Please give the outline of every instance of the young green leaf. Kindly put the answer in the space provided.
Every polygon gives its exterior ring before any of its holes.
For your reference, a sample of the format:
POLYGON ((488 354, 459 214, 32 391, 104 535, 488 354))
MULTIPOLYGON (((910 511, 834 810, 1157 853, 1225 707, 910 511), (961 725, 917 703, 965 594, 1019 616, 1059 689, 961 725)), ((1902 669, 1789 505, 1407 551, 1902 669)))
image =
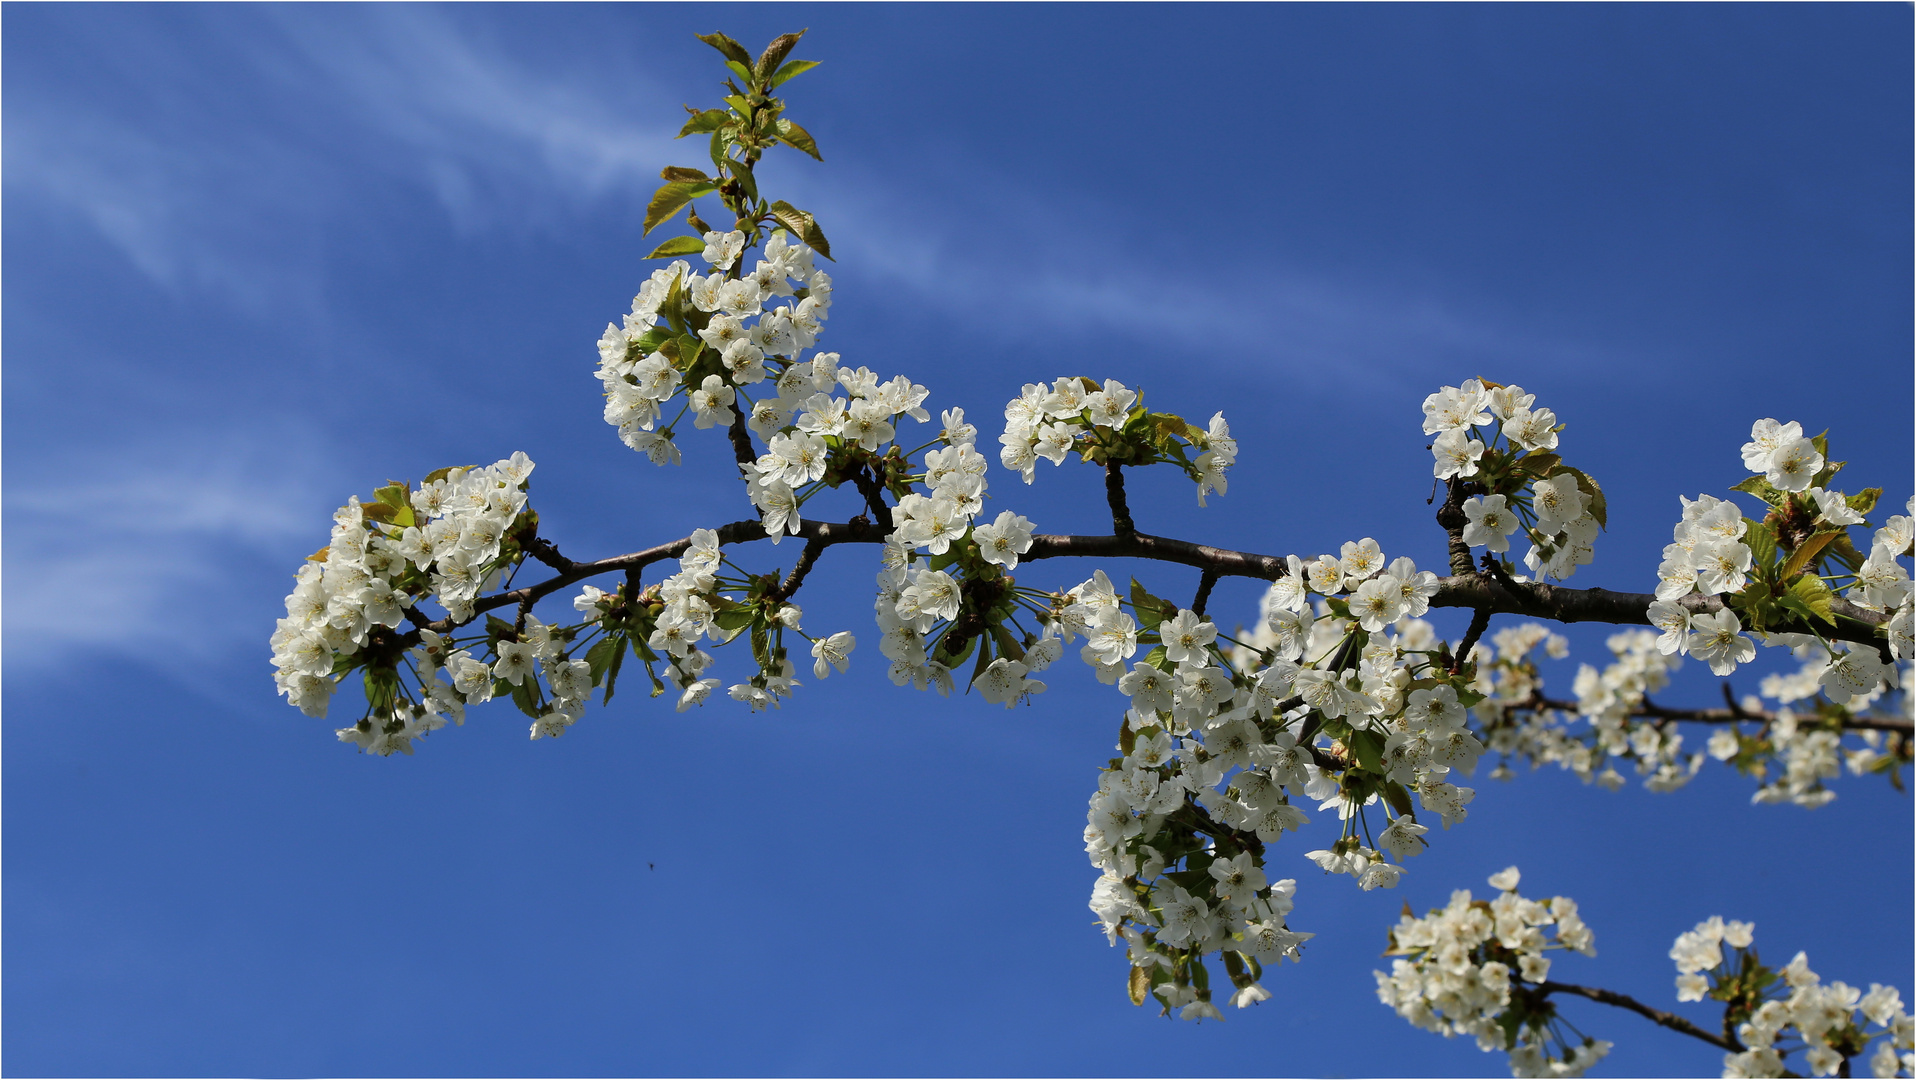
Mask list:
POLYGON ((710 182, 688 181, 666 183, 658 189, 648 206, 643 223, 643 232, 647 233, 673 216, 695 198, 711 193, 717 189, 710 182))
POLYGON ((1778 581, 1786 581, 1811 563, 1823 549, 1831 543, 1839 534, 1835 532, 1821 532, 1810 537, 1800 544, 1783 565, 1779 573, 1778 581))
POLYGON ((780 141, 811 156, 816 160, 823 161, 813 137, 801 126, 791 121, 780 118, 776 123, 777 136, 780 141))
POLYGON ((728 121, 729 115, 725 110, 715 109, 695 110, 682 128, 677 137, 682 138, 689 134, 710 132, 714 132, 728 121))
POLYGON ((1782 600, 1782 606, 1808 616, 1812 615, 1831 625, 1835 624, 1832 608, 1832 595, 1826 583, 1820 578, 1813 575, 1807 575, 1792 583, 1788 593, 1782 600))
POLYGON ((806 60, 793 60, 780 67, 771 77, 768 84, 769 88, 775 88, 781 85, 786 81, 817 66, 819 62, 806 60))
POLYGON ((653 250, 646 258, 651 259, 702 253, 706 243, 700 238, 689 236, 679 236, 666 241, 653 250))
POLYGON ((721 52, 729 60, 748 65, 752 62, 750 55, 740 44, 723 33, 715 32, 711 34, 696 35, 698 39, 721 52))
POLYGON ((760 56, 755 67, 755 72, 758 78, 765 79, 778 69, 807 30, 800 31, 781 35, 770 42, 760 56))

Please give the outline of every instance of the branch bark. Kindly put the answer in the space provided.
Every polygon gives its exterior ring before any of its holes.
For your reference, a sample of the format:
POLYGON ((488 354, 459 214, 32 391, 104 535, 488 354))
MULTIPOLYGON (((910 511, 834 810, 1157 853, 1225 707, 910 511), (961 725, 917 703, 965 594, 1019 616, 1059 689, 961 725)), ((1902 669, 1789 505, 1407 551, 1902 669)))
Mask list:
POLYGON ((1638 1013, 1658 1024, 1734 1053, 1743 1051, 1745 1047, 1740 1042, 1709 1031, 1678 1015, 1653 1008, 1622 994, 1602 989, 1555 982, 1543 982, 1536 987, 1536 993, 1545 997, 1555 993, 1571 994, 1638 1013))
MULTIPOLYGON (((1486 614, 1517 614, 1561 623, 1596 622, 1625 625, 1649 625, 1647 610, 1656 597, 1652 594, 1616 592, 1600 588, 1576 589, 1539 582, 1499 582, 1472 569, 1441 579, 1431 607, 1470 608, 1486 614)), ((1109 536, 1037 535, 1022 562, 1056 558, 1133 558, 1191 566, 1224 577, 1244 577, 1272 581, 1289 573, 1284 558, 1135 533, 1109 536)), ((689 536, 640 551, 591 562, 578 562, 542 583, 479 599, 474 613, 542 597, 568 585, 606 572, 634 569, 681 555, 690 543, 689 536)), ((827 547, 845 543, 882 543, 889 530, 860 519, 842 523, 804 521, 797 536, 827 547)), ((1832 604, 1838 625, 1818 628, 1825 637, 1872 644, 1886 616, 1837 599, 1832 604)), ((721 544, 730 545, 767 537, 757 520, 732 522, 717 529, 721 544)), ((1724 609, 1721 597, 1692 595, 1680 602, 1695 615, 1724 609)), ((1774 628, 1780 631, 1804 632, 1811 628, 1793 623, 1774 628)), ((443 632, 458 624, 443 618, 430 627, 443 632)))

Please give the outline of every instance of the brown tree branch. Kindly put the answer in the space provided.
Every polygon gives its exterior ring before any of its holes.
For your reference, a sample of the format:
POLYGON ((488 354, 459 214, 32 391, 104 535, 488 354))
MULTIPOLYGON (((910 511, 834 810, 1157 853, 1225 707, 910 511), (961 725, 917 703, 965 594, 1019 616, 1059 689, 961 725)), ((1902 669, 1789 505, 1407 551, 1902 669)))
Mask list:
MULTIPOLYGON (((1774 723, 1778 717, 1774 712, 1741 708, 1681 709, 1657 705, 1646 698, 1628 715, 1674 721, 1719 724, 1742 722, 1774 723)), ((1845 717, 1843 727, 1850 730, 1877 730, 1908 735, 1912 733, 1912 723, 1908 719, 1873 714, 1845 717)), ((1522 709, 1547 709, 1574 713, 1578 712, 1578 702, 1547 698, 1539 694, 1515 707, 1522 709)))
POLYGON ((1571 994, 1635 1012, 1662 1026, 1696 1038, 1733 1053, 1746 1049, 1740 1042, 1709 1031, 1678 1015, 1650 1007, 1626 995, 1603 989, 1548 981, 1538 985, 1534 992, 1543 998, 1555 993, 1571 994))
MULTIPOLYGON (((1490 614, 1517 614, 1561 623, 1596 622, 1624 625, 1649 625, 1647 612, 1654 594, 1616 592, 1599 588, 1575 589, 1539 582, 1501 583, 1473 570, 1441 579, 1430 606, 1470 608, 1490 614)), ((1134 558, 1191 566, 1224 577, 1246 577, 1270 581, 1289 573, 1284 558, 1214 547, 1171 538, 1135 533, 1105 536, 1037 535, 1021 560, 1029 562, 1053 558, 1134 558)), ((521 602, 529 593, 536 600, 570 584, 606 572, 639 568, 681 555, 691 541, 687 537, 640 551, 591 562, 573 562, 572 568, 538 584, 479 599, 474 613, 521 602)), ((1858 607, 1840 598, 1831 602, 1837 625, 1819 628, 1825 637, 1873 644, 1886 615, 1858 607)), ((882 543, 890 529, 855 519, 844 523, 804 521, 797 536, 829 546, 844 543, 882 543)), ((728 523, 717 530, 721 545, 762 540, 766 535, 757 520, 728 523)), ((1694 615, 1723 610, 1722 598, 1692 594, 1679 602, 1694 615)), ((1806 631, 1811 628, 1791 622, 1772 628, 1778 631, 1806 631)), ((458 624, 443 618, 430 626, 443 632, 458 624)))
POLYGON ((1114 534, 1121 536, 1136 536, 1136 528, 1129 510, 1120 465, 1114 462, 1106 462, 1105 467, 1105 483, 1107 499, 1112 517, 1114 534))

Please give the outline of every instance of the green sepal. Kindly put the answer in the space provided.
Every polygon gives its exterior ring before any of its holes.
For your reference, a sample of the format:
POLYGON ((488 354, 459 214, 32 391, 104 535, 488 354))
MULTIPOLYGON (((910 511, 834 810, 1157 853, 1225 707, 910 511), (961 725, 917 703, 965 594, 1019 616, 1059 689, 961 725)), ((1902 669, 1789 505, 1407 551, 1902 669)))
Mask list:
POLYGON ((702 253, 706 245, 701 238, 690 236, 679 236, 665 241, 644 258, 653 259, 702 253))

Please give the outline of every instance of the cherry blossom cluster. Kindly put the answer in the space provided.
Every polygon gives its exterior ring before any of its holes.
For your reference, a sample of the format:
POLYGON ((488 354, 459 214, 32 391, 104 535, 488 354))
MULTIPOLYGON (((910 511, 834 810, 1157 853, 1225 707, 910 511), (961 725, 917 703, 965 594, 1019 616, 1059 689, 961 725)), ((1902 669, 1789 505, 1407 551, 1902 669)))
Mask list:
MULTIPOLYGON (((1511 758, 1537 766, 1552 764, 1614 791, 1626 782, 1617 767, 1631 761, 1649 791, 1668 792, 1683 786, 1712 757, 1766 783, 1751 798, 1756 802, 1787 802, 1813 809, 1836 797, 1822 782, 1839 774, 1846 762, 1852 774, 1894 773, 1909 762, 1908 737, 1857 727, 1857 721, 1888 718, 1880 710, 1892 693, 1885 688, 1839 701, 1821 695, 1820 677, 1828 666, 1828 652, 1813 639, 1797 648, 1803 663, 1799 672, 1767 676, 1761 683, 1763 695, 1787 705, 1770 711, 1755 695, 1742 699, 1739 712, 1712 718, 1703 751, 1685 750, 1686 740, 1679 717, 1660 714, 1650 695, 1666 686, 1682 657, 1661 651, 1655 631, 1623 631, 1607 639, 1614 661, 1601 669, 1581 664, 1574 682, 1575 702, 1554 702, 1544 696, 1544 683, 1531 649, 1553 637, 1536 624, 1519 624, 1496 634, 1496 654, 1480 644, 1473 654, 1479 677, 1473 688, 1486 696, 1471 709, 1484 745, 1504 758, 1491 775, 1508 779, 1511 758)), ((1908 716, 1909 698, 1895 694, 1896 715, 1908 716)))
POLYGON ((1361 889, 1395 886, 1429 829, 1413 813, 1413 797, 1447 824, 1462 820, 1474 791, 1452 784, 1452 769, 1470 769, 1484 749, 1467 728, 1467 704, 1477 699, 1463 676, 1443 667, 1446 648, 1422 619, 1437 580, 1405 558, 1389 561, 1368 537, 1308 563, 1297 558, 1266 594, 1262 624, 1244 638, 1225 635, 1200 615, 1152 596, 1136 583, 1123 596, 1102 572, 1055 599, 1051 622, 1066 643, 1082 638, 1081 658, 1129 699, 1116 759, 1104 770, 1087 812, 1086 851, 1101 873, 1090 904, 1114 942, 1121 935, 1132 948, 1135 1001, 1148 991, 1190 1020, 1212 1016, 1202 958, 1216 950, 1238 989, 1237 1005, 1260 1001, 1259 966, 1296 952, 1306 937, 1284 924, 1294 883, 1269 886, 1264 866, 1268 845, 1309 822, 1301 798, 1338 813, 1339 835, 1329 846, 1305 854, 1324 871, 1350 875, 1361 889), (1374 835, 1364 809, 1381 804, 1389 812, 1374 835))
POLYGON ((1458 387, 1444 387, 1424 399, 1424 434, 1433 435, 1434 475, 1439 480, 1468 482, 1469 488, 1482 491, 1461 504, 1467 521, 1462 534, 1463 543, 1498 555, 1509 552, 1511 536, 1521 530, 1532 544, 1523 561, 1532 576, 1568 579, 1578 566, 1592 562, 1595 537, 1604 523, 1605 508, 1600 490, 1584 473, 1563 464, 1557 450, 1562 427, 1552 409, 1535 407, 1535 396, 1520 388, 1470 379, 1458 387))
POLYGON ((1447 906, 1418 919, 1407 910, 1391 933, 1387 956, 1396 956, 1390 973, 1374 972, 1379 999, 1413 1025, 1451 1038, 1460 1034, 1474 1037, 1482 1051, 1508 1050, 1513 1076, 1580 1076, 1609 1052, 1610 1042, 1567 1036, 1560 1018, 1541 995, 1525 994, 1526 985, 1546 982, 1553 961, 1545 953, 1563 948, 1594 957, 1594 934, 1579 916, 1575 902, 1561 896, 1538 902, 1518 894, 1519 870, 1512 866, 1488 879, 1500 893, 1492 900, 1476 900, 1468 890, 1454 891, 1447 906))
POLYGON ((1199 428, 1174 415, 1146 412, 1138 393, 1109 378, 1101 385, 1086 377, 1065 377, 1047 385, 1026 383, 1019 397, 1008 402, 1005 409, 1006 428, 1000 437, 1000 463, 1020 473, 1027 484, 1034 482, 1037 461, 1043 459, 1059 465, 1072 453, 1091 463, 1141 466, 1159 462, 1174 462, 1197 483, 1198 505, 1205 506, 1207 493, 1227 491, 1225 471, 1236 462, 1237 445, 1221 412, 1214 415, 1206 428, 1199 428))
POLYGON ((701 276, 683 259, 655 271, 640 289, 621 324, 609 324, 598 342, 600 363, 596 373, 606 394, 604 421, 618 429, 621 440, 658 464, 677 464, 681 455, 673 439, 676 426, 689 410, 697 428, 728 427, 742 403, 762 439, 781 428, 800 403, 832 383, 832 369, 806 371, 788 381, 781 377, 803 351, 814 346, 832 302, 830 274, 813 266, 813 250, 777 231, 766 241, 763 258, 750 273, 739 272, 746 234, 706 232, 703 257, 714 270, 701 276), (777 393, 756 404, 740 396, 740 389, 757 385, 778 377, 777 393), (657 427, 668 403, 681 394, 686 401, 663 429, 657 427), (783 297, 795 301, 767 309, 766 305, 783 297))
POLYGON ((278 691, 309 716, 325 717, 332 695, 347 672, 367 667, 368 713, 356 726, 341 731, 341 738, 382 753, 410 752, 410 738, 440 724, 459 699, 422 690, 416 699, 397 692, 392 659, 399 649, 394 633, 408 609, 424 598, 438 601, 453 617, 470 617, 475 597, 521 557, 519 539, 529 531, 525 485, 535 465, 521 452, 490 466, 441 469, 414 490, 397 483, 380 489, 369 504, 354 498, 336 511, 329 544, 302 566, 271 641, 278 691))
MULTIPOLYGON (((1865 609, 1889 613, 1888 638, 1892 658, 1910 657, 1911 580, 1899 559, 1911 553, 1911 518, 1897 515, 1875 531, 1867 558, 1852 545, 1848 530, 1866 523, 1863 515, 1877 503, 1878 488, 1852 496, 1824 487, 1844 463, 1826 461, 1824 437, 1803 438, 1800 423, 1757 420, 1742 451, 1743 463, 1756 475, 1736 487, 1768 505, 1763 521, 1745 518, 1737 504, 1707 495, 1682 500, 1682 514, 1658 571, 1657 601, 1648 612, 1651 622, 1664 632, 1658 646, 1667 652, 1693 655, 1709 664, 1715 675, 1726 675, 1755 657, 1756 643, 1743 634, 1746 618, 1758 632, 1785 616, 1834 626, 1831 601, 1838 596, 1865 609), (1691 595, 1725 596, 1729 605, 1720 611, 1693 614, 1681 601, 1691 595), (1825 563, 1836 563, 1836 575, 1818 573, 1825 563)), ((1822 642, 1831 659, 1824 673, 1824 691, 1839 702, 1897 680, 1894 669, 1882 662, 1874 648, 1822 642)), ((1813 635, 1775 634, 1764 636, 1765 643, 1797 647, 1813 635)))
POLYGON ((1848 1075, 1847 1062, 1864 1057, 1872 1041, 1877 1049, 1866 1058, 1872 1075, 1879 1077, 1908 1076, 1916 1069, 1916 1028, 1895 987, 1872 983, 1867 994, 1842 982, 1822 983, 1801 951, 1779 971, 1764 966, 1753 949, 1754 926, 1714 916, 1677 937, 1669 953, 1677 968, 1677 998, 1681 1003, 1714 999, 1726 1005, 1725 1030, 1734 1029, 1742 1049, 1725 1054, 1723 1077, 1784 1077, 1786 1056, 1800 1049, 1813 1076, 1848 1075))

